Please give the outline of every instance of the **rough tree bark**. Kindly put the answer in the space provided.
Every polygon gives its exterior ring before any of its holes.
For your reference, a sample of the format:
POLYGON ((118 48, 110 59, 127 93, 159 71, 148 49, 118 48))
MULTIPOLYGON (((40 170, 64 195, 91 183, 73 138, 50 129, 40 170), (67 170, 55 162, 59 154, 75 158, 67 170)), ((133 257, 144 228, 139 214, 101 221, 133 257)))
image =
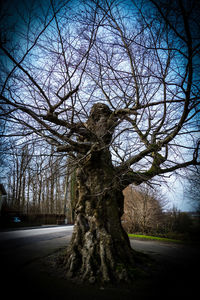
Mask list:
POLYGON ((90 142, 93 142, 93 146, 87 156, 80 158, 80 164, 77 170, 77 201, 75 209, 76 218, 75 219, 75 226, 71 242, 67 252, 66 263, 68 276, 74 278, 91 282, 109 282, 130 281, 132 275, 130 271, 135 262, 136 254, 131 248, 128 236, 121 225, 121 217, 123 213, 123 209, 124 201, 122 191, 122 187, 118 179, 116 171, 111 162, 111 154, 109 150, 109 144, 112 138, 113 116, 111 119, 111 112, 106 105, 100 103, 94 105, 92 109, 88 120, 86 126, 92 133, 90 142))

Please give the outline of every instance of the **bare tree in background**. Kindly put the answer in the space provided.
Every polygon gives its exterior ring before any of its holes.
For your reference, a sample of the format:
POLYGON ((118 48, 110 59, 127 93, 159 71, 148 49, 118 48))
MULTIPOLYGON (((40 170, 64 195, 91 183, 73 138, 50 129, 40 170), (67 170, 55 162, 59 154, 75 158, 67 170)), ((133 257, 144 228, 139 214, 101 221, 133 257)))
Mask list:
POLYGON ((200 170, 199 165, 193 172, 192 171, 188 177, 188 182, 185 187, 184 190, 188 202, 193 210, 197 212, 200 212, 200 170))
POLYGON ((67 251, 65 263, 70 277, 93 282, 128 281, 133 279, 130 266, 135 264, 137 255, 131 248, 128 237, 121 225, 124 202, 122 191, 131 183, 138 185, 153 179, 162 182, 164 174, 170 174, 178 169, 199 164, 197 160, 199 148, 196 125, 199 108, 199 79, 197 71, 199 66, 199 7, 196 1, 171 1, 165 6, 166 1, 84 1, 76 8, 70 2, 52 1, 48 3, 27 2, 26 10, 20 7, 21 21, 10 27, 1 39, 1 91, 0 100, 3 108, 2 117, 9 115, 9 122, 2 136, 21 135, 38 140, 42 139, 56 146, 58 152, 65 153, 73 159, 76 169, 77 191, 75 209, 75 225, 71 243, 67 251), (13 30, 15 37, 10 41, 13 30))
POLYGON ((154 190, 148 186, 143 185, 139 188, 133 187, 135 186, 130 185, 123 191, 124 197, 124 214, 122 218, 123 222, 123 226, 127 232, 132 233, 139 232, 145 234, 158 232, 161 227, 162 223, 163 215, 163 209, 166 204, 166 202, 160 192, 154 190))
POLYGON ((64 214, 64 198, 65 180, 66 176, 65 172, 66 168, 66 159, 61 156, 55 156, 53 148, 51 148, 50 152, 43 155, 40 154, 40 148, 35 149, 34 144, 29 143, 21 147, 17 146, 15 150, 15 144, 12 145, 13 149, 10 149, 10 161, 8 162, 10 166, 7 171, 8 186, 7 186, 9 197, 9 207, 15 210, 19 213, 24 213, 28 214, 32 213, 55 214, 64 214))

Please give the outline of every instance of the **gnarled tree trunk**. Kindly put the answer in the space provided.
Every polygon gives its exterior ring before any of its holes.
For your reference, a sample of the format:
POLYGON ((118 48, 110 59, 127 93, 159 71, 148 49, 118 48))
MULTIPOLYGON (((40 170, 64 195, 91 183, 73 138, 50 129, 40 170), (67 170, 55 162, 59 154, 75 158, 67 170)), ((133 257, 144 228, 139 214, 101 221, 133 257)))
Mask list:
POLYGON ((128 236, 121 225, 121 217, 123 213, 123 197, 121 185, 116 175, 116 171, 111 162, 111 155, 109 149, 109 143, 112 136, 111 128, 112 124, 109 123, 109 111, 108 107, 101 104, 97 104, 95 109, 93 109, 87 123, 88 127, 91 131, 94 139, 98 138, 97 142, 94 140, 93 146, 88 154, 84 158, 80 159, 80 164, 77 170, 77 201, 75 209, 75 226, 71 242, 67 252, 66 263, 69 277, 75 278, 83 281, 96 282, 110 282, 129 281, 132 277, 130 270, 134 263, 136 254, 131 248, 128 236))
POLYGON ((123 195, 120 189, 118 189, 118 184, 111 163, 109 151, 105 149, 92 154, 94 157, 90 157, 89 161, 85 162, 82 167, 77 170, 78 196, 78 201, 76 207, 76 214, 75 227, 72 239, 71 244, 68 250, 67 267, 69 276, 88 281, 90 282, 99 281, 107 282, 112 281, 129 280, 128 267, 134 264, 134 257, 128 237, 121 225, 121 218, 123 211, 123 195))

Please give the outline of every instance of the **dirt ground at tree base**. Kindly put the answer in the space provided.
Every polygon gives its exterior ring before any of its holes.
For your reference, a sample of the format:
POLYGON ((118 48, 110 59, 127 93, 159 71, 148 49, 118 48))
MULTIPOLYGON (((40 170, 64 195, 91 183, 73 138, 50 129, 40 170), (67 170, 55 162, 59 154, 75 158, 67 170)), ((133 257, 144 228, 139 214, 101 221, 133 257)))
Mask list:
POLYGON ((138 276, 134 283, 130 285, 104 286, 82 284, 76 284, 71 282, 65 278, 63 269, 58 267, 57 260, 63 249, 41 259, 35 260, 30 263, 19 270, 13 270, 13 268, 11 273, 8 266, 8 274, 4 275, 5 282, 1 288, 1 292, 8 297, 19 297, 19 299, 37 298, 42 299, 62 299, 77 300, 81 299, 96 300, 104 299, 102 300, 141 299, 149 299, 150 296, 153 299, 169 299, 172 297, 187 297, 191 299, 199 289, 199 280, 198 271, 200 266, 198 252, 199 248, 190 247, 186 247, 181 258, 177 257, 170 258, 163 255, 155 255, 155 253, 151 253, 150 256, 152 259, 146 275, 138 273, 138 276))

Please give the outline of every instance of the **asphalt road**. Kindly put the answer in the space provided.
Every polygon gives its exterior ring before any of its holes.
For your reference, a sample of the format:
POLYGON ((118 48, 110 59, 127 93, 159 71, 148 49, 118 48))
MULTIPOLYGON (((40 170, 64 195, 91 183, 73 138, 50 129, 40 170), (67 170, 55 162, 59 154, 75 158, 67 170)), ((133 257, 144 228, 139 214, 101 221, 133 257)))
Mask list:
POLYGON ((135 240, 131 240, 131 244, 132 248, 138 251, 145 253, 158 260, 161 260, 173 262, 178 264, 182 264, 185 259, 189 263, 191 259, 191 264, 194 259, 199 257, 200 251, 200 247, 198 246, 192 246, 188 244, 183 244, 168 242, 170 243, 164 242, 162 242, 154 240, 137 240, 133 239, 135 240))
POLYGON ((73 226, 55 226, 51 227, 43 227, 28 229, 23 229, 11 231, 0 232, 0 256, 1 260, 7 261, 10 265, 14 264, 15 267, 19 266, 20 267, 36 259, 41 258, 63 247, 69 243, 73 230, 73 226))
POLYGON ((156 270, 153 272, 151 277, 137 282, 135 286, 129 290, 118 287, 118 289, 106 289, 100 290, 94 287, 78 287, 70 283, 66 283, 66 279, 58 279, 54 267, 49 274, 49 269, 44 264, 45 259, 68 244, 71 238, 73 226, 54 226, 56 227, 39 228, 0 232, 0 245, 1 287, 0 291, 3 295, 7 294, 11 298, 16 296, 21 299, 26 299, 31 296, 43 299, 63 299, 67 296, 70 300, 85 299, 99 300, 136 299, 171 299, 172 296, 178 298, 187 296, 190 300, 197 293, 199 286, 199 278, 198 272, 200 267, 199 258, 199 247, 195 246, 180 244, 168 243, 156 241, 131 240, 131 244, 133 249, 147 254, 151 256, 155 262, 156 270))
MULTIPOLYGON (((14 260, 16 265, 20 266, 28 263, 37 258, 40 258, 48 255, 67 245, 70 241, 73 229, 73 226, 54 226, 52 227, 43 227, 10 231, 0 232, 0 257, 11 261, 14 260)), ((176 262, 182 262, 185 257, 193 259, 193 257, 199 256, 199 247, 193 247, 180 244, 169 243, 150 240, 143 240, 131 239, 131 245, 133 249, 150 255, 155 258, 169 260, 176 262)))
POLYGON ((46 227, 42 227, 27 229, 19 229, 17 230, 0 232, 0 245, 6 247, 10 247, 9 243, 13 243, 16 242, 16 245, 22 246, 26 244, 35 243, 40 242, 38 241, 50 240, 67 236, 71 236, 73 230, 73 226, 48 226, 46 227))

